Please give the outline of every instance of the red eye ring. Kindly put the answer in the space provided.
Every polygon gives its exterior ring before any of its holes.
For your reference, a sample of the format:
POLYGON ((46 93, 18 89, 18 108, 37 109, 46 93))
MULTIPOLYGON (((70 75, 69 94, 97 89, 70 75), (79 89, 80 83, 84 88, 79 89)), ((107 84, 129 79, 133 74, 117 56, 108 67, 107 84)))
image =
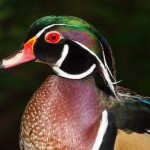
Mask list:
POLYGON ((52 31, 48 33, 45 35, 45 41, 49 43, 54 44, 58 43, 61 39, 61 36, 59 32, 55 31, 52 31))

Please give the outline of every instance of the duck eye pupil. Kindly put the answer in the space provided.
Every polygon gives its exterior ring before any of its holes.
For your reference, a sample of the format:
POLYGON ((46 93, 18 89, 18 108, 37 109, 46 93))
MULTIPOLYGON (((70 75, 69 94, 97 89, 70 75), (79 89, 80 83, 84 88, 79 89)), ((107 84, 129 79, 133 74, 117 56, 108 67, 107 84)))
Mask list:
POLYGON ((56 36, 54 35, 50 38, 53 40, 57 39, 56 38, 56 36))

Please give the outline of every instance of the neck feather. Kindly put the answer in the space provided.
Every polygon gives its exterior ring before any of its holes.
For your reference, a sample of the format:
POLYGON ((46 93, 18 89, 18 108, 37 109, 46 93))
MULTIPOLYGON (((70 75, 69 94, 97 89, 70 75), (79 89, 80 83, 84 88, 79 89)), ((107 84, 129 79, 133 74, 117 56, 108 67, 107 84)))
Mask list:
POLYGON ((33 140, 31 144, 32 148, 36 148, 35 143, 38 143, 38 146, 42 145, 44 147, 62 148, 83 149, 92 149, 92 145, 93 145, 97 135, 98 129, 100 125, 101 115, 102 110, 99 109, 99 105, 101 100, 100 97, 104 98, 104 93, 99 91, 98 90, 95 85, 94 80, 89 77, 83 80, 70 80, 56 76, 49 76, 41 86, 35 93, 31 99, 25 111, 22 119, 21 130, 21 143, 27 143, 27 141, 33 140))

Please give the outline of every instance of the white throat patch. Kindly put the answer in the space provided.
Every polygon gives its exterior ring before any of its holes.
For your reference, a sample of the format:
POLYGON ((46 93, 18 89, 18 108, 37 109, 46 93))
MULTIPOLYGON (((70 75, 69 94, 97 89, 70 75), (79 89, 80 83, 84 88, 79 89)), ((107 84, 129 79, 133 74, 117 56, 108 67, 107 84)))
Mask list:
POLYGON ((52 66, 53 70, 57 73, 57 75, 67 78, 72 79, 81 79, 87 76, 93 72, 96 67, 96 64, 93 64, 92 67, 91 65, 89 69, 82 73, 78 74, 70 74, 66 72, 61 69, 61 66, 63 62, 67 56, 69 52, 69 45, 67 44, 65 44, 62 51, 61 56, 58 61, 53 65, 55 66, 52 66))
POLYGON ((61 67, 61 66, 63 62, 67 56, 69 51, 69 47, 68 44, 65 44, 63 48, 63 49, 60 59, 56 62, 55 66, 60 67, 61 67))

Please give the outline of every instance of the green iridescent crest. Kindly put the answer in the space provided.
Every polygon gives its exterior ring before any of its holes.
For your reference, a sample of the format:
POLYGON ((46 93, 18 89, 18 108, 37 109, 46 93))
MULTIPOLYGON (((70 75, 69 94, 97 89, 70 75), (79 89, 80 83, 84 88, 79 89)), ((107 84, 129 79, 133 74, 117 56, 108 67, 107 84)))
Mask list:
POLYGON ((34 36, 41 30, 45 27, 54 24, 64 24, 68 26, 64 26, 60 27, 62 32, 66 32, 65 31, 69 32, 69 29, 72 33, 73 31, 80 34, 81 36, 81 32, 86 36, 88 40, 83 40, 86 42, 82 44, 88 43, 88 45, 87 46, 98 55, 99 55, 100 50, 97 50, 101 48, 100 43, 98 40, 97 33, 96 29, 91 25, 85 21, 79 18, 70 16, 48 16, 41 18, 33 23, 30 27, 29 29, 26 37, 25 42, 34 36))

